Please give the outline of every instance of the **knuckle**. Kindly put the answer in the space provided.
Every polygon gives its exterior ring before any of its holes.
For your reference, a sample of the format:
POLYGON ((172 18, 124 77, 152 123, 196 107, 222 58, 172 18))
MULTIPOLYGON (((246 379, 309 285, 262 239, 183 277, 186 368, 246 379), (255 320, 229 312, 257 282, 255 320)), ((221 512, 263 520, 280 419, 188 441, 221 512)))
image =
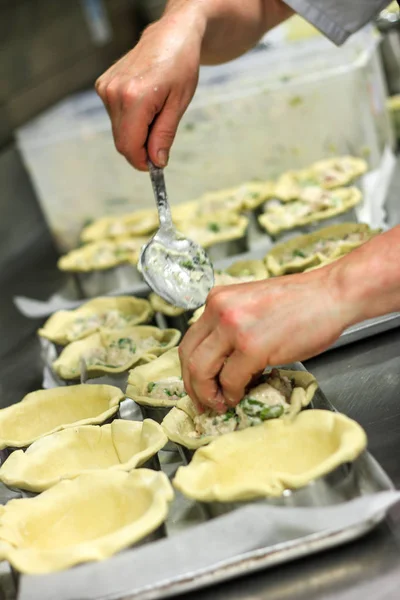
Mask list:
POLYGON ((121 154, 125 156, 127 155, 127 146, 126 141, 124 138, 117 134, 115 138, 115 144, 117 151, 121 154))
POLYGON ((119 85, 118 81, 114 80, 112 80, 105 86, 104 90, 104 94, 108 102, 111 104, 115 103, 118 97, 119 93, 119 85))
POLYGON ((242 316, 240 308, 233 306, 224 306, 220 312, 220 319, 222 324, 226 326, 231 327, 235 329, 239 329, 241 325, 242 320, 242 316))
POLYGON ((199 369, 197 361, 192 358, 194 357, 190 357, 187 362, 187 366, 188 372, 190 378, 195 378, 197 377, 199 373, 199 369))
POLYGON ((255 334, 249 331, 244 331, 238 330, 236 335, 235 346, 236 348, 241 354, 254 356, 255 359, 258 358, 258 349, 257 338, 255 334))
POLYGON ((94 86, 97 92, 100 93, 104 86, 104 81, 102 76, 95 81, 95 82, 94 86))
POLYGON ((210 291, 207 298, 206 304, 212 311, 219 312, 219 311, 223 304, 223 300, 222 293, 221 289, 218 289, 218 287, 213 287, 210 291))
POLYGON ((140 99, 141 93, 138 88, 136 81, 130 81, 121 91, 121 102, 124 109, 131 107, 134 103, 140 99))

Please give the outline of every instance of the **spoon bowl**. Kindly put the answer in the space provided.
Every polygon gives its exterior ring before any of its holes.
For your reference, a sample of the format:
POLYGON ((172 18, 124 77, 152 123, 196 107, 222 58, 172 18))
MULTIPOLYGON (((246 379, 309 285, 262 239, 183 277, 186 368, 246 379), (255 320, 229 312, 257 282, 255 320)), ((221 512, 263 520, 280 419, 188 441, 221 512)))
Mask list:
POLYGON ((214 284, 214 274, 212 264, 204 249, 193 241, 186 238, 176 230, 173 224, 164 181, 163 171, 149 162, 149 169, 160 220, 160 228, 150 240, 142 249, 138 266, 145 280, 152 290, 169 303, 188 310, 193 310, 205 304, 207 296, 214 284))

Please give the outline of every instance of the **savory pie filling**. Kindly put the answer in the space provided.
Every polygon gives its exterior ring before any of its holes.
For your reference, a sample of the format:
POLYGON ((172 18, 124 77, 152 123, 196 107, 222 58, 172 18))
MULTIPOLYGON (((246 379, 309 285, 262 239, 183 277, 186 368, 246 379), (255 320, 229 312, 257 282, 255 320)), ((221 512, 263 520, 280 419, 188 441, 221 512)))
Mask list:
POLYGON ((95 365, 110 367, 114 368, 121 367, 130 362, 134 354, 142 354, 151 349, 161 347, 165 344, 158 341, 152 335, 146 338, 135 340, 129 337, 122 337, 113 341, 108 345, 104 347, 91 348, 84 352, 81 358, 85 361, 87 366, 97 366, 95 365))
POLYGON ((326 257, 330 257, 335 251, 338 248, 344 243, 357 244, 361 244, 367 241, 370 237, 370 233, 365 231, 346 234, 339 237, 323 238, 307 246, 300 248, 289 249, 284 253, 280 259, 281 264, 307 258, 316 254, 321 254, 326 257))
POLYGON ((187 395, 186 394, 182 378, 180 377, 172 377, 172 376, 153 382, 148 382, 144 395, 153 399, 162 400, 177 401, 187 395))
POLYGON ((70 340, 73 341, 80 338, 85 333, 102 327, 108 329, 120 329, 128 326, 133 319, 136 319, 136 315, 128 315, 114 309, 102 313, 79 317, 71 324, 67 330, 67 334, 70 340))
POLYGON ((320 213, 332 209, 342 209, 344 205, 344 199, 338 195, 333 190, 332 192, 318 188, 306 188, 301 195, 301 199, 285 203, 275 199, 267 202, 265 205, 264 214, 267 215, 269 220, 276 225, 291 226, 308 217, 316 213, 320 213))
POLYGON ((262 376, 261 383, 252 388, 248 392, 235 408, 231 408, 225 413, 221 415, 208 411, 194 417, 195 431, 195 436, 216 436, 258 425, 267 420, 281 417, 290 410, 290 401, 292 392, 295 386, 295 381, 283 375, 275 368, 270 373, 262 376))

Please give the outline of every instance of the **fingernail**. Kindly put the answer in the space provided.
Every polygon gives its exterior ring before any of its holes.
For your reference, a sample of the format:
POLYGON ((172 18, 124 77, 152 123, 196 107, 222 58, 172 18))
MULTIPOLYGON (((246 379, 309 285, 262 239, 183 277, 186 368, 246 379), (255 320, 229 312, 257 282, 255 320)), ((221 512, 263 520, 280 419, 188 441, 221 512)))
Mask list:
POLYGON ((224 396, 226 404, 229 406, 233 407, 236 406, 237 402, 237 400, 225 394, 224 396))
POLYGON ((158 151, 157 155, 159 166, 164 167, 166 167, 168 163, 169 155, 168 151, 164 149, 162 149, 158 151))

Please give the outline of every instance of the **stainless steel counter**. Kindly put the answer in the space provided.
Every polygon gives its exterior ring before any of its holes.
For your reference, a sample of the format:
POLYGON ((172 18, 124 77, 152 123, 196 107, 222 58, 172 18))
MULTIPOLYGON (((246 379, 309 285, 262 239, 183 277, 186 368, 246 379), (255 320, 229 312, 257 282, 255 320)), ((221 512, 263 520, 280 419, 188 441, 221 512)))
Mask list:
MULTIPOLYGON (((387 520, 367 536, 346 546, 224 584, 182 597, 197 600, 208 598, 230 600, 270 600, 317 599, 356 600, 363 598, 392 600, 400 598, 400 505, 392 510, 387 520)), ((337 408, 358 421, 367 431, 370 450, 394 481, 396 487, 400 488, 400 329, 326 353, 307 362, 306 366, 317 378, 326 395, 337 408)), ((4 407, 21 399, 24 394, 40 386, 40 358, 34 332, 40 323, 28 320, 19 315, 12 305, 11 298, 16 292, 35 297, 45 297, 57 288, 61 276, 55 270, 55 251, 49 248, 31 258, 31 264, 26 264, 22 270, 0 283, 0 406, 4 407)), ((389 203, 391 225, 400 222, 400 208, 397 201, 400 179, 400 169, 392 186, 389 203)), ((7 597, 1 591, 0 577, 0 597, 7 597)))

